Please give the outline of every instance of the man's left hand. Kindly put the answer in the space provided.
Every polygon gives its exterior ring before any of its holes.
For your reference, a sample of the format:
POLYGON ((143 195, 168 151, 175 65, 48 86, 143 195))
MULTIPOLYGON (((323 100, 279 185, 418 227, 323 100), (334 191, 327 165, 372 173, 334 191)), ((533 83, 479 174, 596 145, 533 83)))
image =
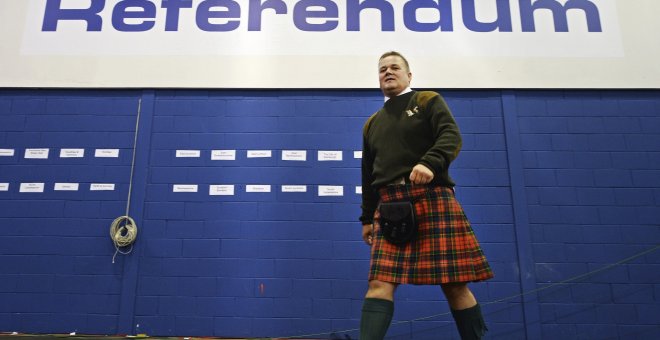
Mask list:
POLYGON ((433 172, 426 166, 421 164, 417 164, 412 170, 410 175, 410 179, 411 183, 416 184, 428 184, 433 180, 434 176, 433 172))

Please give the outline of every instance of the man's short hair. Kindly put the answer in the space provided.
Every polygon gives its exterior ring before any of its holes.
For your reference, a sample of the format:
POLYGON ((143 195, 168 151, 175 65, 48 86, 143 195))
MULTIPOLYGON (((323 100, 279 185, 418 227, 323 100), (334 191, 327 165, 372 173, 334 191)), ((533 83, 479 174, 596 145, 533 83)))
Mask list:
POLYGON ((387 57, 392 56, 396 56, 400 57, 403 61, 408 72, 410 72, 410 69, 409 64, 406 58, 400 53, 396 51, 387 51, 389 52, 385 52, 379 59, 379 61, 387 57))

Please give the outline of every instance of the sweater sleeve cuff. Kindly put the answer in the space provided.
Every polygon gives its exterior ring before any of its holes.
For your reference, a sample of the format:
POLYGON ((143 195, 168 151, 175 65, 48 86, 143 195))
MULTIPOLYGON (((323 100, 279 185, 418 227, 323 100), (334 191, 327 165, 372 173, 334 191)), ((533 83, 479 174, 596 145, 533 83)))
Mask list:
POLYGON ((365 217, 366 216, 362 216, 358 219, 361 221, 362 225, 369 224, 373 224, 373 218, 365 217))

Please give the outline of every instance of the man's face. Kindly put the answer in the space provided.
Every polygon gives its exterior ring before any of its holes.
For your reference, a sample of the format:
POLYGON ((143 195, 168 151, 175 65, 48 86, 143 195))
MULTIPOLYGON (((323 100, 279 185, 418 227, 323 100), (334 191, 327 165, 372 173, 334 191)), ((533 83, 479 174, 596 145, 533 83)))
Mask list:
POLYGON ((387 56, 379 61, 379 77, 380 87, 383 93, 388 97, 396 96, 410 85, 412 75, 406 67, 405 63, 401 57, 394 55, 392 56, 387 56))

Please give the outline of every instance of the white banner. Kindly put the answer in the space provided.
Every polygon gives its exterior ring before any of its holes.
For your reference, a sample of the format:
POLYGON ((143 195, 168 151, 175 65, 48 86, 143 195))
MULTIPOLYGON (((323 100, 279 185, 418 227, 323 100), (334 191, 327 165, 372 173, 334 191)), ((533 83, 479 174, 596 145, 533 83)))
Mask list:
POLYGON ((660 57, 660 25, 652 13, 660 13, 660 2, 646 0, 268 0, 1 0, 0 5, 0 26, 2 34, 0 87, 124 87, 299 88, 377 88, 377 57, 384 52, 397 49, 409 58, 413 74, 413 87, 444 88, 659 88, 660 70, 657 61, 660 57))

